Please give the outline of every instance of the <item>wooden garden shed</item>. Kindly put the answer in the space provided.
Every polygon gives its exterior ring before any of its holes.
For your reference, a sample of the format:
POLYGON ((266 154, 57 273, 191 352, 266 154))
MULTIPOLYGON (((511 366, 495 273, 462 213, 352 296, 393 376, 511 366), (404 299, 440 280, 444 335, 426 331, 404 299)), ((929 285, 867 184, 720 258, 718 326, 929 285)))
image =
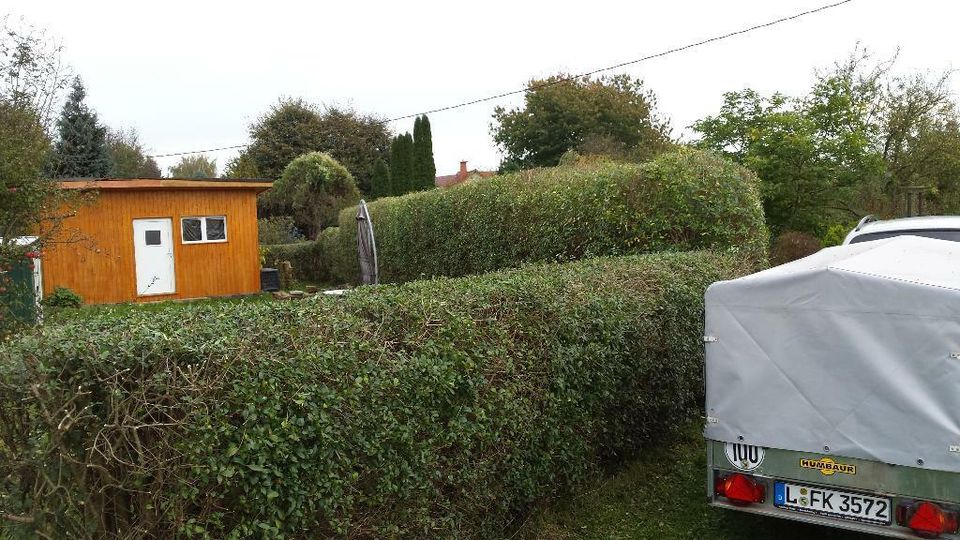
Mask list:
POLYGON ((270 188, 271 182, 262 180, 184 179, 78 179, 61 181, 62 188, 90 192, 90 201, 80 205, 72 216, 65 219, 58 241, 48 245, 43 254, 43 289, 45 295, 60 287, 67 287, 82 296, 85 303, 92 304, 147 301, 247 294, 260 291, 256 194, 270 188))

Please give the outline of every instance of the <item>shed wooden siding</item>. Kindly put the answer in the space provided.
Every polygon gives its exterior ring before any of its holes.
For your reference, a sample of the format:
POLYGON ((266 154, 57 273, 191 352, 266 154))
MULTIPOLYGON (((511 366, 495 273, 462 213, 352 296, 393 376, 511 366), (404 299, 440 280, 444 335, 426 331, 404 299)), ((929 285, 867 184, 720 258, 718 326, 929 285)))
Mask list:
POLYGON ((46 250, 43 259, 43 283, 45 296, 58 286, 68 287, 82 296, 85 302, 90 304, 187 298, 255 293, 260 290, 258 240, 256 213, 256 189, 165 189, 101 189, 93 202, 82 207, 63 224, 64 237, 78 235, 83 238, 77 242, 51 244, 46 250), (133 230, 133 220, 142 218, 170 218, 172 222, 176 292, 169 295, 137 296, 133 230), (180 219, 184 217, 226 215, 227 242, 219 243, 182 244, 180 219))

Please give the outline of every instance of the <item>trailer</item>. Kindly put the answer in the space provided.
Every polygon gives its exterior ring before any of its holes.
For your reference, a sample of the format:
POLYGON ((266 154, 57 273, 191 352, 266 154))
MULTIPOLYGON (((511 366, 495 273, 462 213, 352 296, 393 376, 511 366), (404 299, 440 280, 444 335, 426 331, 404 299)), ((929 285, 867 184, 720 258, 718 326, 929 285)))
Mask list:
POLYGON ((705 294, 707 497, 712 506, 892 537, 960 539, 960 317, 960 243, 911 235, 828 248, 803 259, 738 279, 713 284, 705 294))

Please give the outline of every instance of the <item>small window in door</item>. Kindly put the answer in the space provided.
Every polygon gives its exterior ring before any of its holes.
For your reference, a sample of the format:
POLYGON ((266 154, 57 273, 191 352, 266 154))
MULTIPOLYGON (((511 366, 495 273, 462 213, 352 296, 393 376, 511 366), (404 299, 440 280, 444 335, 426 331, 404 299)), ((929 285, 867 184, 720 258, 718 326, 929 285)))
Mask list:
POLYGON ((192 217, 182 218, 181 222, 182 240, 184 244, 203 243, 211 243, 226 242, 227 238, 226 221, 225 216, 205 216, 201 217, 192 217))
POLYGON ((145 245, 150 246, 157 246, 161 245, 161 230, 145 230, 145 245))

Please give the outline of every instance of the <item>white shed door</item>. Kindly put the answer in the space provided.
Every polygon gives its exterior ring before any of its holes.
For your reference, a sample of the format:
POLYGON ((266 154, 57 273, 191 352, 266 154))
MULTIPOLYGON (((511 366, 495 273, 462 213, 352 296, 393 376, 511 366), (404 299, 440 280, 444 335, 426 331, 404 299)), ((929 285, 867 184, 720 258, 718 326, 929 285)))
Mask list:
POLYGON ((137 292, 138 296, 169 294, 175 292, 175 281, 172 224, 172 220, 168 218, 160 219, 138 219, 133 221, 136 268, 137 292))

